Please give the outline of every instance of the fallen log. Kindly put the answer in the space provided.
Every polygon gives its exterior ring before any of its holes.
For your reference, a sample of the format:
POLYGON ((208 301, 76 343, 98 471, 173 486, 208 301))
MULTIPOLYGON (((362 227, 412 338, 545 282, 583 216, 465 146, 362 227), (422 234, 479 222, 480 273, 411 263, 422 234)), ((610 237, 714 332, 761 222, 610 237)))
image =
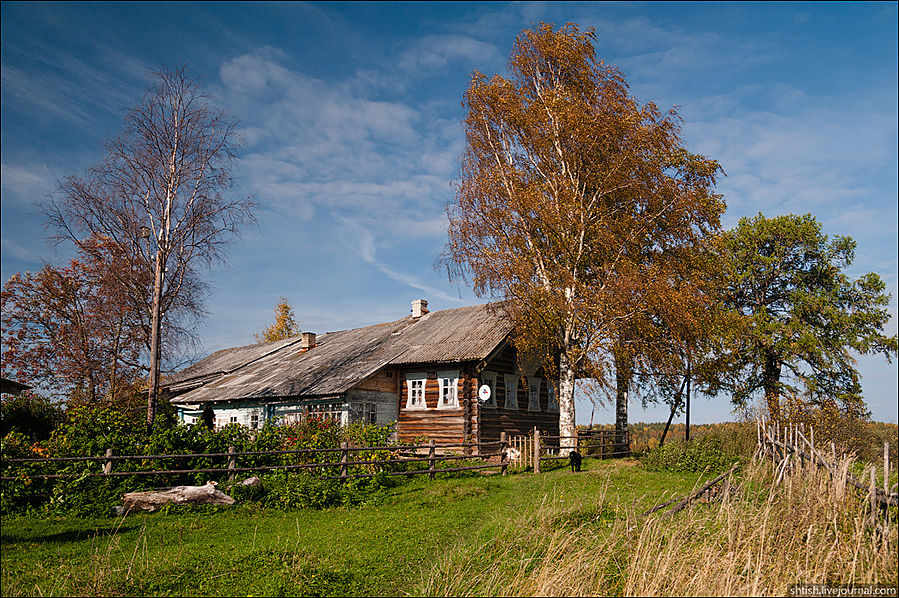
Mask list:
POLYGON ((136 511, 147 511, 152 512, 169 503, 180 504, 231 505, 236 502, 233 498, 221 491, 216 489, 216 482, 211 481, 201 486, 177 486, 163 490, 135 492, 123 494, 123 512, 136 511))
MULTIPOLYGON (((735 463, 728 471, 722 474, 705 484, 704 486, 683 498, 672 509, 665 514, 670 515, 683 509, 692 501, 696 499, 715 485, 725 479, 737 469, 740 463, 735 463)), ((651 514, 679 500, 675 498, 656 506, 642 514, 644 516, 651 514)))

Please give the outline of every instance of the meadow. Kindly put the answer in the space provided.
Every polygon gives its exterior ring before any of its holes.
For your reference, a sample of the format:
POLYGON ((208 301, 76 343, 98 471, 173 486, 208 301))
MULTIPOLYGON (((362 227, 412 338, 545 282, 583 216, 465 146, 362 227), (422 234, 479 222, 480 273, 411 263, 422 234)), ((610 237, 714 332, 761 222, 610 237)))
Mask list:
POLYGON ((318 596, 369 595, 784 595, 791 583, 897 583, 895 508, 875 518, 851 488, 837 494, 826 475, 810 471, 772 487, 768 465, 748 466, 741 472, 737 488, 716 501, 699 503, 670 518, 663 510, 650 516, 640 515, 652 506, 689 491, 712 473, 650 471, 635 460, 585 461, 585 470, 577 474, 557 465, 543 474, 477 475, 432 480, 416 479, 372 496, 361 506, 281 511, 244 505, 227 508, 180 508, 161 513, 128 515, 123 518, 5 517, 2 526, 2 595, 285 595, 318 596))

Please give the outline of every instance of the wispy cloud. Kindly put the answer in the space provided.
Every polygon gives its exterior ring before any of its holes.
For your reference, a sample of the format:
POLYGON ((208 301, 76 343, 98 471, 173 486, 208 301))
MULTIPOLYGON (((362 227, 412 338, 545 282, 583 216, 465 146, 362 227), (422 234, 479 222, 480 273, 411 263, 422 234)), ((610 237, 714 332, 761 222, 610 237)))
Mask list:
POLYGON ((398 58, 399 65, 403 70, 436 74, 449 64, 456 62, 462 63, 470 70, 476 67, 482 69, 501 66, 502 56, 497 47, 491 43, 480 41, 471 36, 456 34, 447 34, 443 35, 430 35, 420 38, 398 58))
POLYGON ((458 303, 463 301, 457 297, 453 297, 441 290, 425 283, 414 275, 402 272, 380 261, 377 257, 374 234, 359 223, 342 216, 335 214, 335 218, 341 222, 345 228, 344 243, 353 250, 367 263, 373 266, 388 277, 409 287, 422 291, 430 298, 436 298, 446 301, 458 303))

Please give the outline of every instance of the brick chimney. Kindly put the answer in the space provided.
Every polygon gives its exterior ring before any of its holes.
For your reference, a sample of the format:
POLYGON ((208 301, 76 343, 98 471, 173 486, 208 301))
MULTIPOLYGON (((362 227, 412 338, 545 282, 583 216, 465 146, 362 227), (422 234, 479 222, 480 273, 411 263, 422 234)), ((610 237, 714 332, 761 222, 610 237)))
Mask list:
POLYGON ((300 349, 310 349, 316 346, 316 334, 312 332, 303 332, 300 344, 300 349))
POLYGON ((424 299, 418 299, 412 301, 412 315, 413 319, 417 319, 423 316, 428 313, 428 301, 424 299))

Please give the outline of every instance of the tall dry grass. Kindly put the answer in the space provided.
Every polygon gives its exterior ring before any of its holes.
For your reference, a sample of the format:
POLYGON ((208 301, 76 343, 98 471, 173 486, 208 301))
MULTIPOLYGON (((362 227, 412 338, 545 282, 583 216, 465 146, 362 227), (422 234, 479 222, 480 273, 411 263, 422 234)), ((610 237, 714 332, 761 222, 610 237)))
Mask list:
POLYGON ((425 595, 563 596, 568 595, 786 595, 791 584, 897 584, 897 540, 896 509, 872 515, 869 503, 854 489, 833 481, 824 470, 802 470, 774 486, 770 463, 750 464, 732 492, 722 493, 717 501, 696 504, 671 517, 663 510, 644 518, 632 507, 613 503, 608 485, 595 502, 573 506, 552 499, 499 525, 496 537, 483 543, 458 546, 435 565, 416 590, 425 595))

